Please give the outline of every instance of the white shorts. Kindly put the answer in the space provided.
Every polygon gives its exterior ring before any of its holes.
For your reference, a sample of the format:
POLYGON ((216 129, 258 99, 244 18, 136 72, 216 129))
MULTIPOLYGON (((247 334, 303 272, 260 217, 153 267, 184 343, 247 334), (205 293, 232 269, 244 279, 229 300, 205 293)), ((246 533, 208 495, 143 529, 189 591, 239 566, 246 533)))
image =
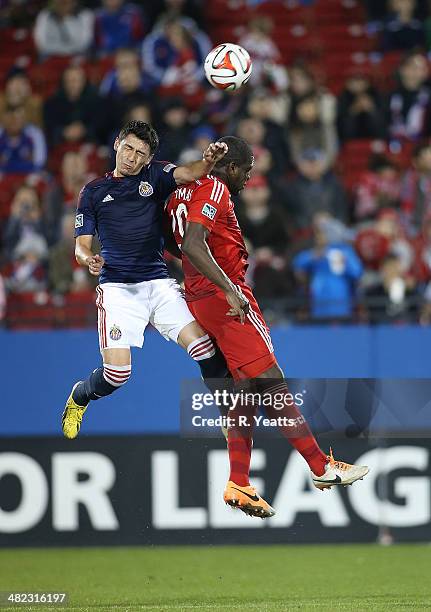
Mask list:
POLYGON ((144 340, 144 332, 149 322, 168 340, 177 341, 179 333, 185 326, 194 321, 194 317, 190 312, 178 284, 173 278, 152 280, 134 284, 114 283, 104 283, 96 288, 97 295, 96 304, 98 308, 98 326, 100 350, 107 348, 142 347, 144 340))

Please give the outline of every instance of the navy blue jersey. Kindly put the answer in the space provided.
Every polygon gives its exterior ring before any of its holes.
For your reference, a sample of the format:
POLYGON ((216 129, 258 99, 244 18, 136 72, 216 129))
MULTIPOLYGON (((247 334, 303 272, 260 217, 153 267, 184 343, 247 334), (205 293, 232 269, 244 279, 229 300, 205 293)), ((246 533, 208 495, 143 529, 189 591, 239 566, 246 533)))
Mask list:
POLYGON ((163 210, 165 200, 177 187, 173 174, 175 169, 173 164, 153 161, 137 175, 121 178, 115 177, 110 173, 87 184, 81 191, 77 208, 75 227, 75 237, 83 235, 98 235, 101 245, 101 253, 105 261, 100 277, 100 283, 112 282, 133 283, 169 277, 163 255, 164 243, 162 229, 163 210))

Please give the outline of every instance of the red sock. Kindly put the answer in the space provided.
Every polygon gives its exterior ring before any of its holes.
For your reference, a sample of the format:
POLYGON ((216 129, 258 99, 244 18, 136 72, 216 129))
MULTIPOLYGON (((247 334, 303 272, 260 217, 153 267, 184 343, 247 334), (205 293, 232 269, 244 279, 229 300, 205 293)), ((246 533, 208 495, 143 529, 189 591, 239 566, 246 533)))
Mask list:
POLYGON ((252 447, 253 423, 253 416, 255 412, 253 405, 238 407, 228 415, 234 421, 234 425, 228 428, 228 450, 230 466, 230 473, 229 480, 240 486, 249 486, 249 476, 252 447), (247 415, 247 426, 238 424, 238 415, 247 415))
POLYGON ((236 431, 233 429, 228 430, 228 448, 230 467, 230 471, 229 480, 240 486, 249 486, 249 474, 251 458, 251 441, 245 437, 238 436, 236 431))
POLYGON ((310 430, 310 432, 308 436, 297 438, 288 437, 288 435, 283 432, 287 439, 302 456, 305 460, 313 473, 317 476, 322 476, 325 472, 325 467, 328 462, 328 457, 320 448, 316 440, 310 430))
MULTIPOLYGON (((269 418, 287 417, 289 419, 293 419, 298 422, 296 426, 281 425, 279 429, 293 447, 300 453, 307 463, 314 474, 320 476, 324 474, 325 470, 325 466, 328 462, 327 456, 320 448, 303 416, 295 403, 290 401, 291 395, 285 382, 271 381, 272 384, 265 385, 264 393, 277 396, 277 404, 275 401, 271 402, 271 406, 266 406, 266 411, 269 418), (273 408, 280 405, 280 398, 285 395, 284 404, 280 409, 273 408)), ((264 380, 260 378, 260 383, 264 380)), ((271 383, 268 379, 267 383, 271 383)))

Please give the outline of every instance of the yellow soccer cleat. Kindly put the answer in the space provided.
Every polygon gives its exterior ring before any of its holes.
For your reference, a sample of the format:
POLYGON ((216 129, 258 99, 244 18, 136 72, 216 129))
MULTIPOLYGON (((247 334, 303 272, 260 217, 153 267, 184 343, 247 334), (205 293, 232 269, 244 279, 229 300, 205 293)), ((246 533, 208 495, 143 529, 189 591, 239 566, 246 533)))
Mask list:
POLYGON ((255 488, 249 485, 244 487, 237 485, 233 481, 228 481, 224 493, 224 502, 234 508, 241 509, 246 515, 262 518, 262 519, 271 517, 275 515, 275 510, 262 498, 258 495, 255 488))
POLYGON ((75 389, 82 381, 78 381, 73 387, 65 406, 62 417, 62 428, 64 436, 69 439, 73 439, 76 438, 79 432, 84 414, 88 405, 80 406, 73 400, 73 393, 75 389))

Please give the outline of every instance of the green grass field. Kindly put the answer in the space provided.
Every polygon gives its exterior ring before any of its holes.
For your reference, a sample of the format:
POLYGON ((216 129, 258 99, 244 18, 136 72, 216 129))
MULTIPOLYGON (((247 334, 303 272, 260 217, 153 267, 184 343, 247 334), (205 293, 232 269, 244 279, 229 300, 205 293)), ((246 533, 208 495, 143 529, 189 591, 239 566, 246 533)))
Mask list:
MULTIPOLYGON (((0 590, 35 591, 67 591, 69 595, 68 609, 87 611, 121 610, 126 611, 186 611, 190 610, 215 611, 254 610, 260 612, 284 610, 390 610, 431 609, 431 546, 399 545, 386 548, 373 545, 307 546, 281 546, 117 548, 88 549, 3 549, 0 553, 0 590)), ((2 607, 0 610, 49 610, 47 606, 2 607)))

